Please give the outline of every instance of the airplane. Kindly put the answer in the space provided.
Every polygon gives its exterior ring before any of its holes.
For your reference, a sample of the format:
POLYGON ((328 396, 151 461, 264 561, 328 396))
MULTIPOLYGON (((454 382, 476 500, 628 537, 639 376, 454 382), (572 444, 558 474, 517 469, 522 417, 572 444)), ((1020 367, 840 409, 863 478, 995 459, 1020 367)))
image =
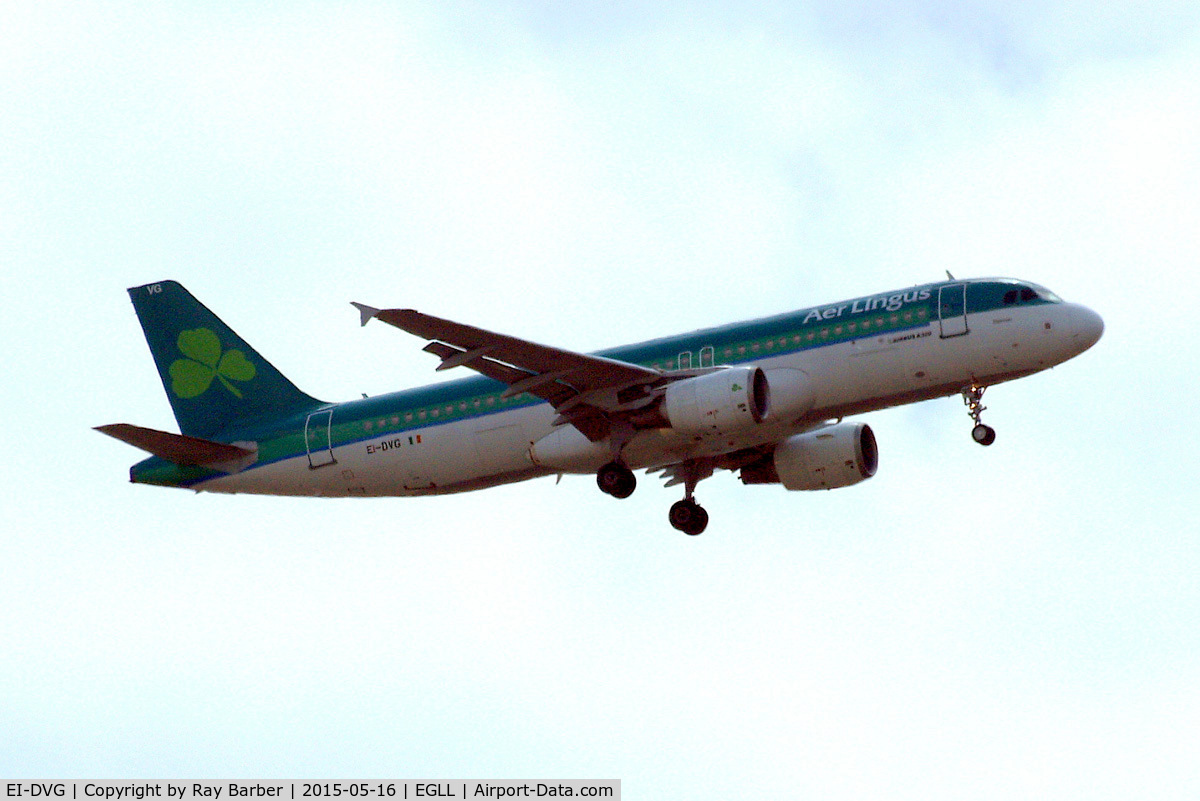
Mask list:
POLYGON ((706 530, 709 513, 694 499, 696 485, 718 470, 735 471, 746 485, 777 484, 795 492, 852 486, 876 475, 880 448, 869 424, 845 419, 880 409, 960 394, 967 406, 975 442, 990 446, 997 434, 981 420, 985 389, 1051 368, 1082 353, 1099 341, 1105 327, 1099 314, 1033 283, 1008 278, 956 279, 941 281, 587 354, 542 345, 408 309, 381 309, 355 302, 363 326, 375 319, 428 341, 424 350, 440 358, 437 370, 467 367, 479 376, 338 403, 323 402, 300 390, 176 281, 163 281, 128 289, 180 429, 179 434, 120 423, 96 429, 153 455, 130 468, 130 482, 211 492, 326 497, 415 496, 455 493, 553 475, 594 474, 600 490, 616 498, 629 498, 636 486, 635 469, 662 474, 667 486, 683 485, 685 495, 670 508, 669 524, 690 536, 706 530))

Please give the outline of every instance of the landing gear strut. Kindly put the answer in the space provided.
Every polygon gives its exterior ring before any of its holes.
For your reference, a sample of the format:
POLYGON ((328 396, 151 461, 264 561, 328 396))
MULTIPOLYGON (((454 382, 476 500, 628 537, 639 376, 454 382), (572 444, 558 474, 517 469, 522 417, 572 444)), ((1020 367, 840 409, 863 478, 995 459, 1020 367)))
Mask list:
POLYGON ((619 499, 628 498, 634 491, 636 487, 636 478, 633 472, 626 466, 616 461, 612 461, 601 467, 597 474, 597 484, 603 492, 619 499))
POLYGON ((993 428, 981 422, 981 413, 987 409, 982 403, 982 396, 988 387, 972 384, 961 391, 964 402, 967 406, 969 415, 975 423, 972 433, 973 440, 981 445, 986 446, 990 445, 995 441, 996 433, 993 428))

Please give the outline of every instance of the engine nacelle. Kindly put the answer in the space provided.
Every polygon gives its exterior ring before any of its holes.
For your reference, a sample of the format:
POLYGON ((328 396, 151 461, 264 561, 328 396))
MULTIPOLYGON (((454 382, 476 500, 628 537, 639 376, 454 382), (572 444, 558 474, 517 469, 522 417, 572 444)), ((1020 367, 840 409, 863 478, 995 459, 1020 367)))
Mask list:
POLYGON ((866 423, 841 423, 790 437, 778 444, 770 455, 741 469, 741 480, 746 484, 781 483, 786 489, 795 491, 829 489, 853 485, 872 477, 878 469, 878 448, 872 429, 866 423))
POLYGON ((768 414, 770 407, 770 393, 768 381, 759 367, 731 367, 669 384, 666 388, 662 410, 672 428, 682 432, 700 435, 718 435, 750 427, 762 421, 768 414))
POLYGON ((795 423, 813 408, 816 399, 815 388, 807 373, 793 368, 775 368, 766 370, 765 374, 769 388, 770 406, 767 422, 795 423))

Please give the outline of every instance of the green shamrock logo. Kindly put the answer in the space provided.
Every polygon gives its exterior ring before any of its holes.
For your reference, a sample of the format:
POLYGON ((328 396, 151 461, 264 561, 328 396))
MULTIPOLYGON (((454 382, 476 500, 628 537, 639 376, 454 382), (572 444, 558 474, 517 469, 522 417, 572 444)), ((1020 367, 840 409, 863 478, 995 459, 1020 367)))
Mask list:
POLYGON ((172 381, 172 389, 180 398, 193 398, 205 393, 216 377, 236 398, 243 398, 242 392, 230 381, 245 382, 255 378, 256 370, 240 350, 233 349, 223 353, 221 343, 214 332, 205 327, 181 332, 178 338, 178 348, 186 358, 178 359, 171 364, 169 371, 172 381))

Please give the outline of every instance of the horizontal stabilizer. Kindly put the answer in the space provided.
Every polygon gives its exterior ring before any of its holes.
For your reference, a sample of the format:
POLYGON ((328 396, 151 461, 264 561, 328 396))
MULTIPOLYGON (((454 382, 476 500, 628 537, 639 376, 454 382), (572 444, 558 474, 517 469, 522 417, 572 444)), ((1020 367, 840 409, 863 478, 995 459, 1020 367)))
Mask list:
POLYGON ((148 452, 165 460, 179 465, 212 467, 225 472, 235 472, 253 461, 257 453, 255 449, 125 424, 97 426, 96 430, 148 452))

